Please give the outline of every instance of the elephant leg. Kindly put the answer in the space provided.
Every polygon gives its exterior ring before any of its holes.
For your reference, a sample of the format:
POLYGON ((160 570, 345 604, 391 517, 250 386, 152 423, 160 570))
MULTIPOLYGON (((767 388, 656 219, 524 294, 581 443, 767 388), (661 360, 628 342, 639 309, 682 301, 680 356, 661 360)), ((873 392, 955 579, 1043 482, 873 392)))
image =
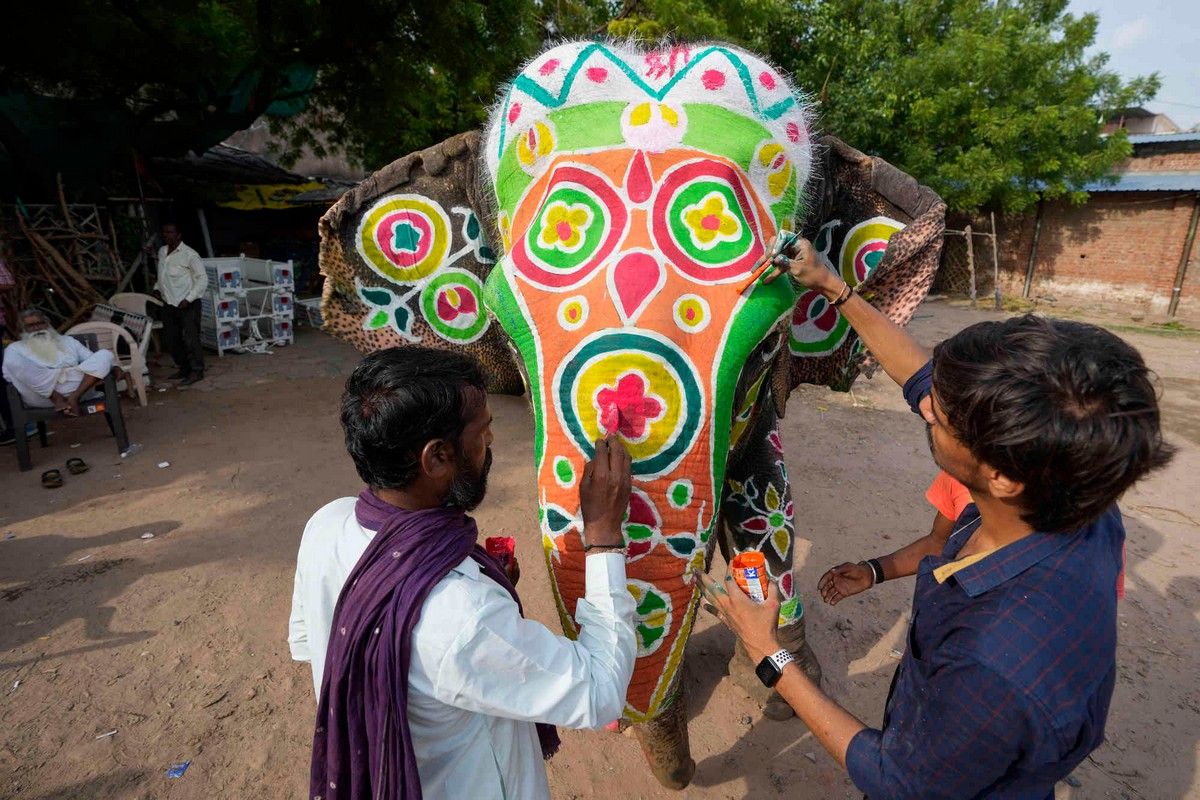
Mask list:
MULTIPOLYGON (((819 684, 821 673, 819 662, 807 643, 803 607, 794 585, 794 534, 793 503, 773 406, 769 401, 760 404, 757 416, 728 472, 722 505, 724 540, 722 549, 728 559, 730 553, 757 550, 765 555, 768 570, 781 599, 778 637, 782 647, 791 651, 806 674, 819 684)), ((764 708, 765 715, 773 719, 787 719, 793 712, 777 693, 767 690, 754 674, 754 665, 739 644, 729 665, 730 677, 764 708)))
POLYGON ((696 765, 691 756, 687 725, 687 706, 685 689, 681 683, 675 696, 657 717, 645 723, 635 725, 633 729, 655 778, 666 788, 680 790, 688 786, 695 772, 696 765))
POLYGON ((806 619, 802 616, 799 620, 779 629, 778 636, 781 647, 785 648, 792 653, 801 669, 813 682, 820 686, 823 674, 822 668, 815 654, 806 640, 806 619))
MULTIPOLYGON (((739 641, 729 665, 729 671, 732 681, 763 708, 764 716, 773 720, 785 720, 794 716, 794 711, 779 693, 765 686, 758 678, 754 671, 756 665, 739 641)), ((819 686, 822 678, 822 667, 806 640, 804 617, 798 621, 779 629, 778 637, 781 646, 794 654, 797 664, 813 682, 819 686)))

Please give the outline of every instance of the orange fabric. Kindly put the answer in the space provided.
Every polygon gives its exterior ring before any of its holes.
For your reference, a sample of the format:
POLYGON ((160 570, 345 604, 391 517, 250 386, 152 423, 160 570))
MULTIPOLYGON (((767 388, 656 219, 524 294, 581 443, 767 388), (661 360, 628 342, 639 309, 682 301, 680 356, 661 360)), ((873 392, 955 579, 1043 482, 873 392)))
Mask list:
POLYGON ((1126 549, 1123 543, 1122 552, 1122 562, 1117 581, 1117 599, 1120 600, 1124 599, 1125 595, 1125 579, 1126 557, 1126 549))
MULTIPOLYGON (((963 511, 973 500, 965 486, 944 471, 940 471, 926 491, 926 499, 937 511, 952 520, 957 520, 963 511)), ((938 581, 942 582, 954 572, 978 560, 992 551, 975 557, 945 565, 942 569, 954 567, 938 577, 938 581)), ((1126 557, 1124 544, 1122 554, 1122 563, 1117 580, 1116 595, 1119 600, 1125 597, 1125 565, 1126 557)))
POLYGON ((957 520, 963 511, 972 501, 969 491, 965 486, 944 471, 940 471, 927 490, 926 499, 939 512, 951 520, 957 520))

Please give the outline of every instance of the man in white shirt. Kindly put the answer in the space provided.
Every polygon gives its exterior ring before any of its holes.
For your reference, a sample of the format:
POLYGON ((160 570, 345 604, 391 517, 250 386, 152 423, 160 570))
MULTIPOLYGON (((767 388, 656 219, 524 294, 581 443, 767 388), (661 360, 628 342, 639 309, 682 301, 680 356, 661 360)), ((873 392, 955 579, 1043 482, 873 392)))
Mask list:
POLYGON ((600 442, 580 484, 581 509, 588 548, 585 597, 577 605, 578 640, 556 635, 540 623, 523 618, 511 579, 475 542, 477 531, 466 513, 483 500, 491 457, 491 420, 481 365, 469 355, 418 347, 381 351, 365 358, 350 377, 341 404, 348 451, 369 490, 325 505, 307 524, 299 550, 289 635, 292 658, 311 662, 318 704, 310 794, 327 798, 550 798, 543 760, 558 744, 551 725, 598 729, 620 717, 636 654, 633 600, 626 587, 622 523, 630 493, 630 457, 618 441, 600 442))
POLYGON ((80 401, 114 369, 114 354, 106 348, 93 352, 73 337, 60 334, 52 328, 43 313, 36 309, 27 309, 20 314, 22 330, 20 341, 5 347, 2 370, 4 378, 16 388, 27 406, 58 409, 68 416, 80 415, 80 401))
POLYGON ((189 385, 204 379, 204 364, 200 333, 202 305, 200 300, 207 288, 207 275, 199 254, 183 242, 178 228, 173 222, 162 225, 161 234, 165 244, 158 250, 158 275, 154 290, 163 300, 163 336, 178 370, 170 379, 181 379, 181 385, 189 385))

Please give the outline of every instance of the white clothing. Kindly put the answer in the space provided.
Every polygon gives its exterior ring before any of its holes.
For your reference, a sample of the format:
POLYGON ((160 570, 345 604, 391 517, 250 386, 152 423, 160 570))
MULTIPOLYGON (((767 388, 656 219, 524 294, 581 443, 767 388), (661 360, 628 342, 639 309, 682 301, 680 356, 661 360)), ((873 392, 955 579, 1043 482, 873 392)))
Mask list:
MULTIPOLYGON (((549 788, 534 721, 574 728, 598 728, 620 717, 636 654, 633 599, 627 589, 624 557, 607 552, 586 558, 586 596, 577 603, 576 619, 582 628, 577 642, 554 634, 539 622, 522 619, 510 593, 483 574, 474 560, 467 557, 434 587, 424 604, 413 637, 409 676, 408 715, 424 798, 492 798, 549 799, 549 788)), ((360 527, 354 513, 356 498, 347 497, 330 502, 310 519, 300 543, 288 640, 294 660, 311 661, 315 689, 319 693, 333 613, 342 585, 375 532, 360 527)))
POLYGON ((181 242, 174 251, 169 252, 165 245, 158 249, 158 277, 154 288, 158 289, 166 303, 172 306, 178 306, 183 300, 194 301, 199 300, 205 292, 208 283, 206 271, 198 252, 181 242))
POLYGON ((62 336, 61 340, 63 348, 52 362, 46 362, 35 356, 26 341, 19 341, 9 345, 5 350, 2 370, 4 378, 16 387, 26 405, 33 407, 52 408, 51 394, 56 391, 65 398, 73 393, 87 375, 102 379, 108 375, 114 364, 114 353, 106 349, 93 352, 72 336, 62 336))

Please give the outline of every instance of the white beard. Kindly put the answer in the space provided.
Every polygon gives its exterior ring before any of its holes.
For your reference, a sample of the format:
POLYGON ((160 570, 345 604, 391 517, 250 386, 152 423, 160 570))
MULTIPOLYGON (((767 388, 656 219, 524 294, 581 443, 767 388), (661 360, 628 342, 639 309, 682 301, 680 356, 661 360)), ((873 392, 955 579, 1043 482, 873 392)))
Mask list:
POLYGON ((50 330, 22 333, 21 340, 27 345, 35 359, 48 366, 54 366, 61 357, 68 354, 67 347, 63 341, 64 337, 56 331, 50 330))

